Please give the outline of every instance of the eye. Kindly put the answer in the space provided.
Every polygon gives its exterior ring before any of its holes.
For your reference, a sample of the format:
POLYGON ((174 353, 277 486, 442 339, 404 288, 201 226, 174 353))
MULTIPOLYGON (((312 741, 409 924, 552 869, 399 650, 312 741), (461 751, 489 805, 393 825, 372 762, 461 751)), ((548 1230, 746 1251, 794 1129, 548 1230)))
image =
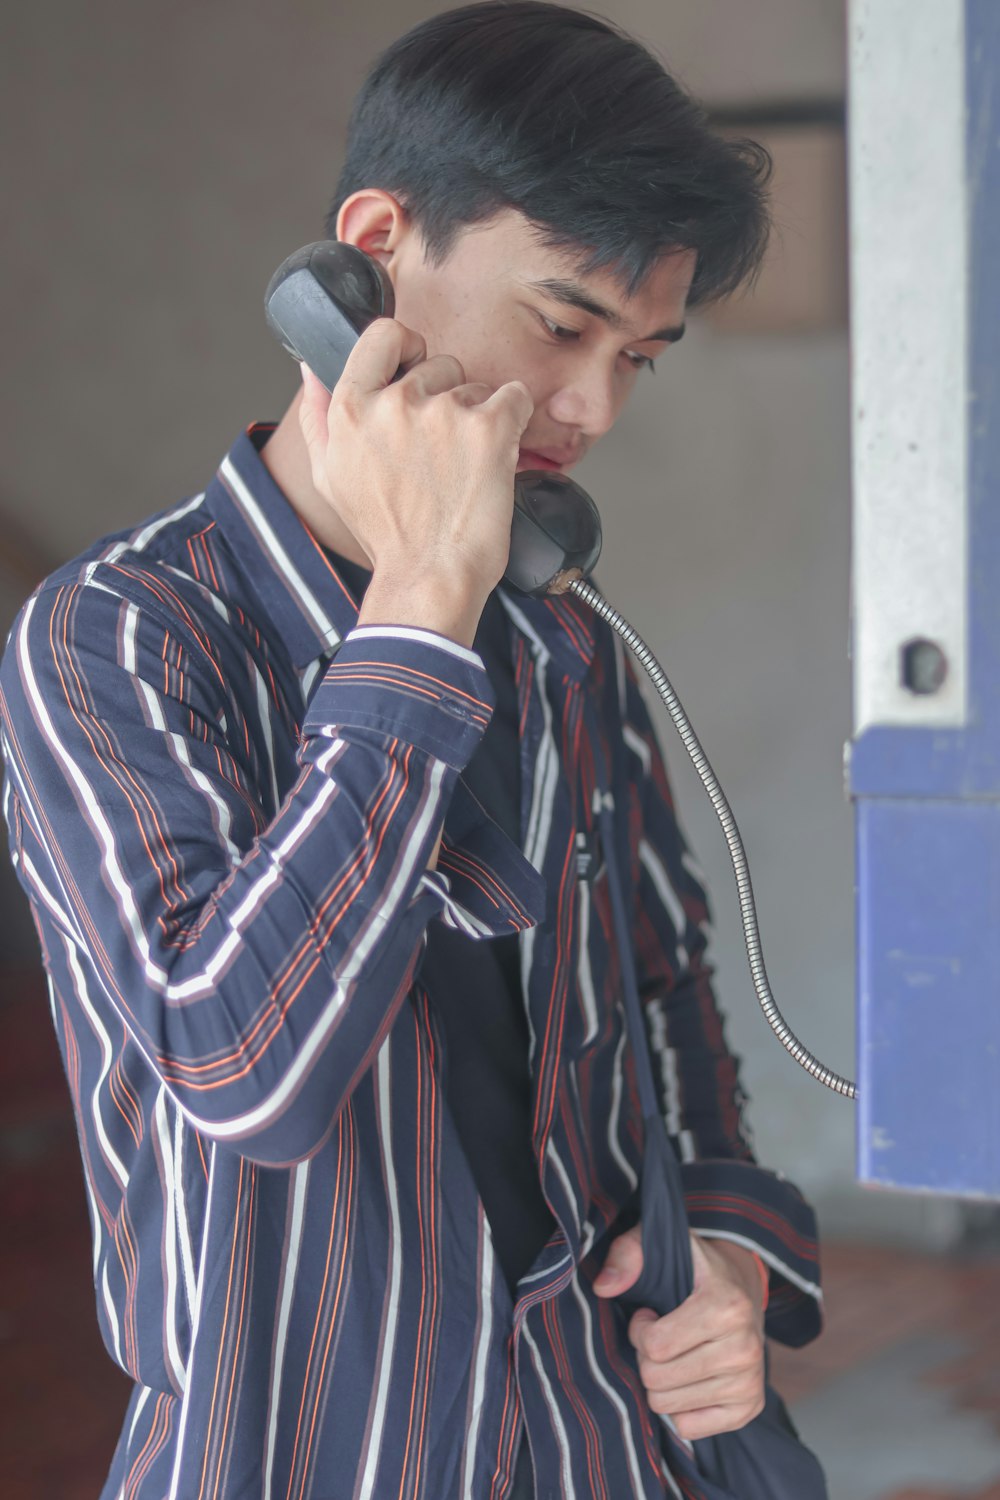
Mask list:
POLYGON ((561 326, 543 314, 539 313, 539 317, 546 330, 555 338, 562 341, 569 341, 580 338, 579 331, 561 326))
MULTIPOLYGON (((557 341, 562 342, 578 341, 581 336, 580 331, 560 325, 539 311, 537 315, 548 334, 557 341)), ((624 351, 624 356, 632 368, 636 370, 648 369, 655 373, 655 363, 653 358, 632 351, 624 351)))

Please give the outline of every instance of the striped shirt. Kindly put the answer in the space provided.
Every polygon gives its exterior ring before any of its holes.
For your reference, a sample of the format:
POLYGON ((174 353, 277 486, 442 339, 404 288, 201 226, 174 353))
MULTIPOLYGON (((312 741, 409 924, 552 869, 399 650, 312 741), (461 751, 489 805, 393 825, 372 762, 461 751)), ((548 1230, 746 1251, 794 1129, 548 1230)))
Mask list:
POLYGON ((259 452, 271 429, 260 425, 238 438, 206 492, 94 547, 43 583, 16 621, 0 673, 6 814, 17 872, 32 902, 50 983, 51 1007, 75 1107, 89 1202, 98 1315, 107 1350, 135 1382, 104 1500, 361 1500, 505 1500, 521 1435, 527 1433, 539 1497, 701 1496, 680 1473, 672 1432, 647 1406, 622 1309, 591 1290, 612 1236, 633 1220, 643 1132, 620 998, 609 898, 595 835, 595 795, 613 797, 640 981, 668 1127, 681 1160, 692 1227, 751 1246, 772 1269, 767 1333, 793 1345, 815 1336, 820 1322, 814 1216, 796 1189, 755 1162, 742 1119, 743 1094, 709 982, 705 894, 682 841, 644 701, 613 637, 579 601, 500 595, 512 622, 521 747, 521 847, 487 818, 460 778, 491 716, 492 689, 476 653, 423 629, 356 626, 357 610, 333 566, 269 476, 259 452), (440 1086, 446 1038, 415 972, 431 920, 481 939, 518 932, 532 1080, 532 1138, 543 1190, 557 1227, 512 1296, 494 1257, 491 1231, 440 1086), (443 821, 441 857, 427 869, 443 821))

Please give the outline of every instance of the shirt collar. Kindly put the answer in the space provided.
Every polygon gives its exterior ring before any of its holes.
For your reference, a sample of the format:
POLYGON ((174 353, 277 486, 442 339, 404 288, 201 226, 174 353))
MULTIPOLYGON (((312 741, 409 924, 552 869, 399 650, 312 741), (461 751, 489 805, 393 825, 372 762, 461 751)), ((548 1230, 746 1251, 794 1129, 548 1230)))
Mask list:
POLYGON ((514 624, 527 638, 536 658, 549 658, 571 680, 580 682, 588 671, 595 653, 597 620, 590 607, 571 595, 548 596, 537 598, 523 595, 513 590, 501 589, 501 598, 514 624))
MULTIPOLYGON (((276 424, 255 423, 240 435, 224 459, 206 493, 206 503, 245 573, 253 596, 264 605, 279 636, 285 641, 295 666, 301 670, 320 657, 332 655, 357 621, 358 611, 349 588, 320 543, 298 515, 266 467, 260 452, 276 424)), ((588 607, 571 596, 533 598, 502 588, 501 597, 515 626, 525 634, 536 656, 549 656, 573 680, 582 680, 594 655, 596 619, 588 607)))

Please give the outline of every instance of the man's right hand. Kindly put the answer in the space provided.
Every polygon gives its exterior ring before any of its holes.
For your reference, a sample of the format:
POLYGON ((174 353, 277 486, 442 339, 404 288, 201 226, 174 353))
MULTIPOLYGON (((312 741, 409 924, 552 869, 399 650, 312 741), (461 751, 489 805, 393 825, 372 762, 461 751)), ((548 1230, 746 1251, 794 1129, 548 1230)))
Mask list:
POLYGON ((534 408, 528 389, 516 380, 493 391, 486 385, 467 382, 460 362, 446 355, 425 359, 424 339, 394 320, 381 318, 367 327, 353 350, 332 396, 304 365, 300 421, 316 491, 329 503, 371 560, 374 573, 358 623, 412 624, 437 631, 470 646, 486 599, 502 576, 508 560, 515 476, 521 437, 534 408), (407 370, 398 382, 392 380, 400 366, 407 370))

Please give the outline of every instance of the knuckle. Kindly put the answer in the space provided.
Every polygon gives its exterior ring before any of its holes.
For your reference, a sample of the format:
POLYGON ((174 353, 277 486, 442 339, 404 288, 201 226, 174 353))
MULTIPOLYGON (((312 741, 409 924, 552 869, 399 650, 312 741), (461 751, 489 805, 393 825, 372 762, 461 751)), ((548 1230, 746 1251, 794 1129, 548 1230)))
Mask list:
POLYGON ((720 1300, 722 1305, 730 1314, 737 1315, 752 1305, 748 1294, 741 1286, 728 1285, 720 1293, 720 1300))
POLYGON ((423 392, 418 382, 405 378, 386 387, 382 395, 391 402, 404 407, 410 407, 418 404, 423 398, 423 392))
POLYGON ((397 319, 385 320, 381 321, 390 321, 398 332, 404 342, 411 348, 417 351, 426 351, 426 339, 417 331, 410 328, 397 319))
POLYGON ((359 334, 356 347, 362 347, 375 346, 385 334, 388 320, 384 319, 374 319, 359 334))
POLYGON ((646 1353, 660 1363, 666 1362, 670 1357, 670 1341, 668 1335, 657 1330, 655 1324, 647 1340, 646 1353))
POLYGON ((327 414, 327 426, 333 425, 353 431, 360 425, 361 417, 360 407, 355 392, 346 384, 338 383, 333 392, 327 414))
POLYGON ((366 351, 382 350, 389 346, 399 343, 404 334, 401 326, 389 318, 381 317, 372 320, 360 333, 356 347, 366 351))
POLYGON ((741 1370, 756 1369, 760 1359, 760 1352, 757 1341, 750 1331, 741 1329, 733 1338, 731 1342, 731 1350, 734 1367, 741 1370))
POLYGON ((748 1296, 741 1291, 734 1291, 723 1304, 720 1311, 720 1321, 726 1330, 733 1332, 743 1332, 752 1313, 752 1304, 748 1296))
POLYGON ((435 356, 428 364, 434 363, 442 374, 450 378, 457 384, 465 383, 465 374, 463 366, 456 357, 445 354, 435 356))
POLYGON ((468 417, 471 428, 482 440, 486 440, 494 430, 494 423, 491 413, 483 409, 482 404, 472 403, 467 405, 468 417))
POLYGON ((350 387, 338 382, 332 394, 329 409, 330 417, 341 420, 354 420, 357 413, 357 407, 353 392, 350 387))
POLYGON ((648 1359, 658 1358, 658 1351, 653 1336, 653 1325, 646 1320, 637 1318, 633 1328, 632 1336, 634 1345, 638 1351, 648 1359))
POLYGON ((749 1292, 741 1288, 738 1294, 738 1306, 742 1315, 748 1318, 752 1317, 755 1311, 754 1302, 749 1292))

